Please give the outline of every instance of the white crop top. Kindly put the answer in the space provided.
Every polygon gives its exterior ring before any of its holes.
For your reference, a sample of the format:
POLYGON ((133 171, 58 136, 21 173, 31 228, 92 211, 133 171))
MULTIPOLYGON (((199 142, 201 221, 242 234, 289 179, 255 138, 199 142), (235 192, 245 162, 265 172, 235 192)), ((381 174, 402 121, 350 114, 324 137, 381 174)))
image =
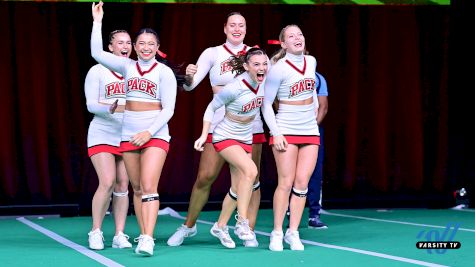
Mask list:
POLYGON ((125 84, 124 79, 121 75, 110 70, 99 64, 95 64, 88 72, 85 80, 84 87, 87 107, 89 112, 96 114, 109 114, 109 109, 111 104, 118 100, 118 105, 125 105, 125 84))
POLYGON ((204 78, 209 71, 210 85, 212 86, 223 86, 230 82, 235 77, 235 73, 232 73, 232 69, 229 63, 230 57, 239 53, 239 52, 244 53, 251 48, 246 45, 242 44, 234 46, 227 41, 225 44, 219 46, 207 48, 200 56, 196 64, 197 66, 197 71, 193 78, 193 83, 189 86, 184 85, 184 90, 190 91, 194 89, 204 78))
POLYGON ((316 66, 316 59, 312 56, 286 54, 286 56, 275 63, 271 68, 268 75, 266 83, 266 92, 268 91, 276 96, 278 100, 293 101, 304 100, 313 96, 315 92, 316 78, 315 74, 316 66))
POLYGON ((145 102, 161 102, 162 109, 160 114, 152 125, 147 130, 153 135, 170 120, 174 112, 177 90, 177 84, 175 76, 172 70, 167 66, 153 59, 149 61, 144 61, 140 59, 137 61, 131 59, 118 56, 103 50, 101 29, 102 23, 93 22, 93 27, 91 35, 91 55, 96 61, 107 68, 122 74, 126 82, 125 86, 126 100, 140 101, 145 102))
POLYGON ((230 113, 239 116, 247 116, 245 117, 254 116, 260 112, 260 107, 262 106, 264 94, 264 84, 260 85, 253 81, 247 73, 243 73, 237 77, 230 83, 229 83, 218 93, 214 95, 213 99, 206 109, 203 120, 211 122, 215 111, 221 106, 225 105, 226 113, 230 113))
POLYGON ((318 101, 316 91, 316 77, 315 75, 317 62, 313 56, 307 55, 295 55, 287 53, 284 57, 272 65, 266 79, 264 103, 262 109, 265 120, 269 128, 275 137, 276 136, 281 135, 276 124, 274 111, 273 110, 272 105, 275 99, 287 101, 293 101, 304 100, 312 97, 315 104, 315 109, 318 110, 318 101))

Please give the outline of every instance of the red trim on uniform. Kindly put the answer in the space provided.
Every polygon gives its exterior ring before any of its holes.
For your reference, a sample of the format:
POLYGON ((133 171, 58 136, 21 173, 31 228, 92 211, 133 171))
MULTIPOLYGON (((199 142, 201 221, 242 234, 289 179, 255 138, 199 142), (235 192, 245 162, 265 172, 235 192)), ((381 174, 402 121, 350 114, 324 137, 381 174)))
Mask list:
POLYGON ((212 145, 212 133, 208 133, 207 138, 205 143, 211 143, 212 145))
POLYGON ((156 61, 147 71, 142 71, 138 62, 136 62, 136 66, 138 71, 141 76, 142 76, 152 71, 158 64, 156 61))
POLYGON ((253 134, 253 144, 259 144, 266 143, 267 140, 265 134, 263 133, 259 133, 257 134, 253 134))
POLYGON ((136 146, 131 143, 127 141, 122 141, 120 145, 119 151, 121 152, 125 152, 139 150, 149 147, 157 147, 162 149, 166 152, 168 153, 169 149, 169 144, 167 141, 160 139, 156 138, 152 138, 148 142, 141 146, 136 146))
POLYGON ((247 153, 251 153, 252 151, 252 145, 246 144, 233 139, 229 139, 227 140, 221 141, 213 144, 214 147, 217 152, 220 152, 226 148, 230 147, 231 146, 237 145, 243 148, 247 153))
POLYGON ((254 89, 249 83, 247 80, 243 79, 242 78, 243 83, 255 94, 257 94, 260 85, 258 83, 257 88, 254 89))
POLYGON ((306 68, 306 59, 304 56, 304 65, 302 70, 298 69, 297 66, 296 66, 290 61, 288 60, 284 61, 290 65, 290 66, 303 75, 305 74, 306 68))
POLYGON ((121 152, 119 151, 119 147, 114 146, 105 144, 100 144, 102 145, 96 145, 88 148, 88 156, 90 157, 96 154, 104 152, 106 153, 110 153, 116 155, 122 156, 121 152))
POLYGON ((237 56, 244 53, 245 54, 247 50, 247 46, 245 44, 243 48, 243 49, 236 54, 233 53, 226 45, 227 44, 223 44, 224 49, 229 53, 234 56, 237 56))
POLYGON ((122 80, 125 78, 121 76, 113 71, 110 72, 117 78, 121 80, 122 80))
MULTIPOLYGON (((309 136, 291 135, 284 135, 284 136, 289 144, 309 144, 320 145, 320 137, 318 136, 309 136)), ((269 142, 270 146, 274 144, 273 137, 274 136, 271 136, 269 142)))

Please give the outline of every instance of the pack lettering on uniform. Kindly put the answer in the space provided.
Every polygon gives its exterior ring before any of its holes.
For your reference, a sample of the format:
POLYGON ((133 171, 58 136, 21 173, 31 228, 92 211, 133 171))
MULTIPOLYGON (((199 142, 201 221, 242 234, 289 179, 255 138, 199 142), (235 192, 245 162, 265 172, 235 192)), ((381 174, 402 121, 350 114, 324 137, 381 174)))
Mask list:
POLYGON ((105 85, 105 91, 106 89, 105 96, 107 98, 112 98, 121 97, 125 95, 125 83, 121 81, 119 82, 120 81, 116 82, 113 82, 105 85))
POLYGON ((315 79, 310 78, 306 78, 297 82, 290 86, 290 90, 289 97, 290 98, 297 96, 302 93, 308 91, 313 91, 315 88, 315 79))
POLYGON ((144 93, 154 98, 156 98, 157 92, 157 85, 151 81, 145 78, 134 77, 128 80, 127 81, 127 93, 129 92, 136 91, 144 93))
POLYGON ((220 64, 220 75, 221 75, 230 71, 232 71, 232 66, 230 64, 230 59, 228 59, 226 60, 220 64))
POLYGON ((246 113, 251 111, 254 109, 261 107, 263 102, 264 97, 257 97, 242 106, 242 113, 246 113))

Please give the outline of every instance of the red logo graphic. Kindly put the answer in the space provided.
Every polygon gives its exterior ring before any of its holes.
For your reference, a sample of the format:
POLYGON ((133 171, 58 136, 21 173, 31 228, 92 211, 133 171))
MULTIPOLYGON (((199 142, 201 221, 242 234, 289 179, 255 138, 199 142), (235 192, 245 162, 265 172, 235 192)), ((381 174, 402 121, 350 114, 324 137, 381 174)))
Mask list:
POLYGON ((220 64, 220 73, 221 75, 227 72, 232 71, 232 66, 230 65, 230 61, 229 59, 225 61, 220 64))

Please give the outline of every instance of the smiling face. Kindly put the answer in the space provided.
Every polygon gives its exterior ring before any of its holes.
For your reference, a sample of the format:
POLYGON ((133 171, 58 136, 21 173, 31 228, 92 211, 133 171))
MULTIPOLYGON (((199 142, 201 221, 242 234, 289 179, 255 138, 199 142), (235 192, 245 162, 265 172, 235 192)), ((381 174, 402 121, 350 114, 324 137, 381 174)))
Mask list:
POLYGON ((256 54, 250 56, 248 61, 243 64, 243 65, 245 69, 248 73, 252 80, 260 84, 264 81, 266 73, 267 73, 268 65, 268 59, 266 55, 264 54, 256 54))
POLYGON ((281 47, 286 50, 287 53, 289 53, 297 55, 304 53, 305 49, 305 38, 302 32, 298 26, 292 25, 285 28, 281 37, 281 47))
POLYGON ((242 43, 243 43, 246 33, 246 23, 245 19, 242 15, 236 14, 229 16, 225 25, 224 26, 224 32, 226 35, 227 40, 232 44, 234 45, 238 45, 242 43))
POLYGON ((123 31, 119 31, 121 32, 114 33, 111 37, 110 43, 108 47, 109 49, 114 55, 126 57, 130 57, 130 56, 132 49, 132 44, 130 36, 127 32, 123 31))
POLYGON ((159 46, 157 38, 153 33, 142 33, 137 37, 136 42, 134 46, 137 56, 141 59, 145 61, 147 61, 154 58, 159 48, 159 46))

